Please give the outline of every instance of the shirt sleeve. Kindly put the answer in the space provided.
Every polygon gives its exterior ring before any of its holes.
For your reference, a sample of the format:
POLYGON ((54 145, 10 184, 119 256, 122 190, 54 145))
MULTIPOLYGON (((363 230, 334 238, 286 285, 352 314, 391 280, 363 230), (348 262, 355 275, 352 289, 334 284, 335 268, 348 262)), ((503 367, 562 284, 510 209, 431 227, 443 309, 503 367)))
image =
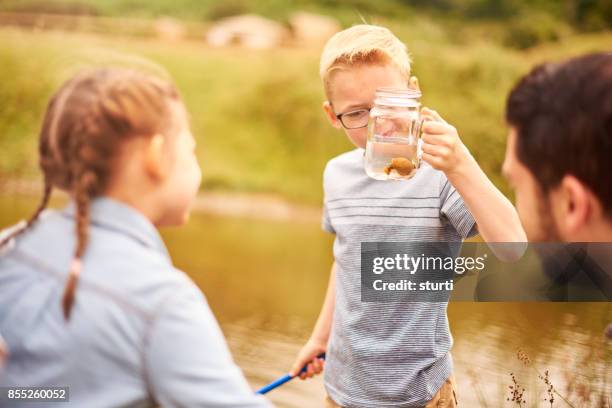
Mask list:
POLYGON ((466 205, 461 196, 444 175, 443 174, 441 181, 442 187, 440 195, 441 216, 447 219, 461 237, 464 239, 471 237, 478 234, 477 225, 472 215, 466 205))
POLYGON ((323 187, 323 192, 324 196, 323 205, 322 221, 321 224, 324 231, 334 234, 337 234, 332 224, 327 203, 327 197, 328 199, 327 191, 328 183, 330 176, 330 166, 329 161, 324 168, 322 181, 323 187))
POLYGON ((149 337, 146 357, 147 367, 147 375, 155 401, 162 407, 198 407, 221 408, 229 407, 246 408, 257 408, 270 406, 263 397, 254 394, 240 370, 233 361, 221 331, 207 303, 199 289, 194 286, 188 290, 182 291, 171 298, 165 305, 153 324, 149 337))
POLYGON ((334 234, 336 233, 336 232, 331 223, 331 222, 328 211, 327 204, 324 203, 323 207, 322 222, 322 229, 327 232, 334 234))

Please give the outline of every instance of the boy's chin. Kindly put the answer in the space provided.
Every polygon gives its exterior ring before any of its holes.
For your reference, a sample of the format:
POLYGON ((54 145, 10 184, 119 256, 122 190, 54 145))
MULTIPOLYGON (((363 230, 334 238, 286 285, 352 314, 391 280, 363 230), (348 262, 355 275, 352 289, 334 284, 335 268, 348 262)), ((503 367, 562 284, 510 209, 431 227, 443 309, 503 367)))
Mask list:
POLYGON ((362 136, 362 135, 357 136, 355 135, 351 135, 351 134, 347 132, 346 135, 348 139, 352 144, 358 148, 366 149, 365 148, 367 140, 367 133, 362 136))
POLYGON ((366 140, 355 140, 351 138, 349 138, 349 140, 354 146, 358 148, 365 149, 366 145, 366 140))

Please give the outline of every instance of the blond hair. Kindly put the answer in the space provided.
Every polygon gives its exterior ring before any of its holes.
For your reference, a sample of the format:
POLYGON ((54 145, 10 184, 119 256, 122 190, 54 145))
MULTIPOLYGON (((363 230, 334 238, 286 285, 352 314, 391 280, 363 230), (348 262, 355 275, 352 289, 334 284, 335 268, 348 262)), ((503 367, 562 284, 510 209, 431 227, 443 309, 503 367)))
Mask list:
POLYGON ((320 75, 323 82, 326 94, 328 93, 328 83, 330 75, 334 70, 344 67, 360 64, 373 64, 390 63, 396 66, 408 81, 410 74, 410 60, 406 46, 387 28, 374 25, 360 24, 339 32, 330 38, 323 49, 320 62, 320 75))

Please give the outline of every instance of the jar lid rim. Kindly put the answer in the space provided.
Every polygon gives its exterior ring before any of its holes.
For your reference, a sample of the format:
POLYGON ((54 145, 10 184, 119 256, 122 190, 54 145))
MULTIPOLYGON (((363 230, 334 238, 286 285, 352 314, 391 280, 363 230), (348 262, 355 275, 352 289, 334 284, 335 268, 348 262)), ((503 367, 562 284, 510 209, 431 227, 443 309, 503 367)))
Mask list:
POLYGON ((404 89, 400 88, 386 87, 381 87, 376 90, 377 96, 392 96, 403 97, 418 98, 422 96, 421 91, 409 88, 404 89))

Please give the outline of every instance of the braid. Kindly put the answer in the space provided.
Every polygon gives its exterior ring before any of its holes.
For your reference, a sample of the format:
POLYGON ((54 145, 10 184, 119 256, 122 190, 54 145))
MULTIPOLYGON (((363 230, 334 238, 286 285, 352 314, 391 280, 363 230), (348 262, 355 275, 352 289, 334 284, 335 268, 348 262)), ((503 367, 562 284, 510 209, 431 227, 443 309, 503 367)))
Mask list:
POLYGON ((1 248, 8 244, 11 240, 15 238, 30 228, 38 219, 41 214, 47 206, 51 195, 52 189, 52 185, 45 179, 44 191, 43 196, 39 205, 36 210, 28 220, 26 224, 21 228, 19 228, 11 233, 5 238, 0 242, 0 248, 1 248))
MULTIPOLYGON (((67 172, 70 184, 70 189, 76 206, 75 225, 76 242, 73 257, 62 297, 62 308, 65 319, 69 320, 75 299, 76 289, 82 268, 82 260, 88 242, 91 205, 92 198, 100 193, 100 180, 96 172, 100 172, 103 177, 108 173, 108 160, 103 160, 95 146, 97 135, 101 134, 95 119, 95 104, 82 108, 80 122, 73 124, 70 133, 71 137, 66 145, 69 159, 67 172)), ((97 86, 92 86, 91 95, 98 95, 100 91, 97 86)))
POLYGON ((4 365, 8 357, 9 352, 7 346, 2 337, 1 335, 0 338, 0 367, 1 369, 4 365))
POLYGON ((75 220, 77 241, 75 247, 74 256, 70 268, 62 299, 62 307, 65 319, 69 320, 72 307, 74 303, 76 288, 82 267, 82 258, 85 251, 89 236, 90 213, 91 207, 91 200, 96 190, 97 184, 97 177, 94 171, 88 170, 84 170, 76 179, 74 191, 74 198, 76 205, 76 213, 75 220))
POLYGON ((173 123, 168 101, 179 100, 179 95, 172 84, 135 71, 111 69, 100 69, 79 74, 64 84, 52 98, 48 104, 40 134, 40 166, 45 176, 45 192, 40 206, 24 227, 1 242, 1 246, 31 226, 37 219, 48 203, 52 187, 68 192, 76 204, 75 226, 76 240, 73 257, 61 301, 64 317, 68 321, 75 301, 75 295, 89 236, 91 203, 94 198, 104 193, 111 177, 113 160, 122 142, 135 137, 153 135, 170 128, 173 123))

